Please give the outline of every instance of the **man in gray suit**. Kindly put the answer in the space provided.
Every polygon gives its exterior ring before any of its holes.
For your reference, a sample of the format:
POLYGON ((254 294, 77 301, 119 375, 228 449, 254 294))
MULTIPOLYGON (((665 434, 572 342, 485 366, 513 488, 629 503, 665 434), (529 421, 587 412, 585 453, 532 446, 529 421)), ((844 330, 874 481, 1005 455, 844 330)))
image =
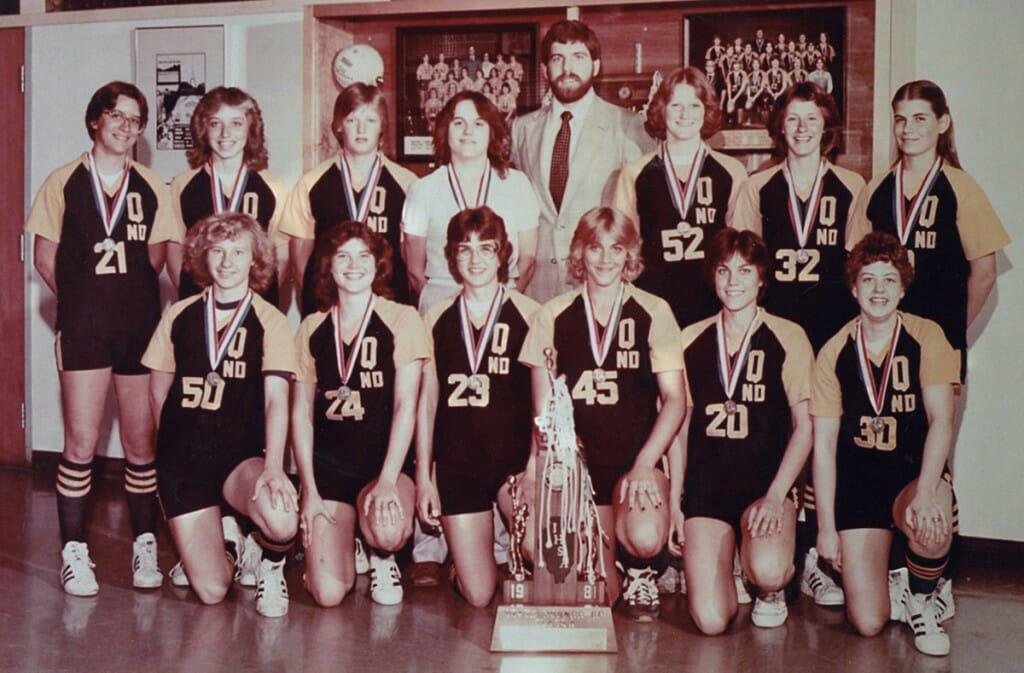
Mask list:
POLYGON ((536 271, 526 291, 532 298, 542 302, 569 290, 566 264, 571 240, 580 216, 593 207, 611 204, 618 172, 623 164, 654 147, 654 141, 642 131, 642 122, 638 115, 599 99, 593 88, 593 81, 600 71, 601 48, 595 33, 583 22, 566 20, 556 23, 548 31, 541 42, 541 59, 553 95, 550 103, 514 121, 512 129, 512 162, 530 177, 541 204, 539 239, 536 271))

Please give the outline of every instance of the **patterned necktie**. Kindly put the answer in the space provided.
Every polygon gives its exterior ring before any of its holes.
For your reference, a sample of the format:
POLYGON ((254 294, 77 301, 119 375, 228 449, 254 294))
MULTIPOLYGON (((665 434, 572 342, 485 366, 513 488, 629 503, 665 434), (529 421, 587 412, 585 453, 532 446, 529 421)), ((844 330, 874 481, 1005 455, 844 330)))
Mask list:
POLYGON ((570 121, 573 114, 567 110, 561 113, 561 125, 556 136, 552 152, 549 182, 549 190, 557 210, 560 210, 569 174, 569 159, 571 135, 570 121))

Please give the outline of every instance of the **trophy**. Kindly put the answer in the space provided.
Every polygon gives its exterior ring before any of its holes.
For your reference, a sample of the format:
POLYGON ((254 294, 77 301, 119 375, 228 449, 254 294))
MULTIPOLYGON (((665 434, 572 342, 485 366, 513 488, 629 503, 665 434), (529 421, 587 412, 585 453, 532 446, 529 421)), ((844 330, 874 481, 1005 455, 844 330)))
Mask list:
POLYGON ((610 608, 607 604, 604 575, 604 537, 594 500, 594 491, 574 428, 572 402, 564 377, 556 377, 551 349, 545 349, 549 388, 540 415, 535 420, 540 440, 532 502, 523 502, 520 484, 515 476, 509 478, 513 514, 508 578, 503 581, 502 602, 497 611, 490 649, 496 652, 614 652, 617 648, 610 608), (521 546, 526 537, 528 513, 532 520, 535 544, 533 573, 526 569, 521 546))

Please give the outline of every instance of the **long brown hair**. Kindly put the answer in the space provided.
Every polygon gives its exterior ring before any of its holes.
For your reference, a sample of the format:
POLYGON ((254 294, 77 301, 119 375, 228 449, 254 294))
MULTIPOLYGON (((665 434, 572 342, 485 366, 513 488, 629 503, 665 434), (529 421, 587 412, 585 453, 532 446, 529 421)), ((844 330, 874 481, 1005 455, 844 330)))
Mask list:
POLYGON ((949 127, 938 137, 936 152, 945 162, 957 168, 961 168, 955 143, 953 119, 944 93, 938 85, 929 80, 916 80, 904 84, 896 92, 892 100, 892 108, 894 113, 898 102, 913 100, 923 100, 929 103, 934 114, 940 118, 945 114, 949 117, 949 127))
POLYGON ((675 69, 663 79, 648 108, 646 120, 644 126, 649 136, 662 140, 666 138, 666 122, 664 113, 677 85, 688 84, 695 90, 696 96, 704 106, 704 118, 700 134, 702 138, 708 138, 719 130, 721 118, 721 106, 713 88, 701 71, 693 67, 675 69))
POLYGON ((467 90, 458 93, 448 101, 435 120, 434 141, 435 162, 440 166, 451 163, 451 150, 449 144, 449 126, 455 115, 455 109, 460 102, 468 100, 473 103, 479 116, 488 124, 490 131, 487 155, 492 166, 501 178, 505 177, 509 166, 510 142, 510 131, 504 116, 490 100, 480 92, 467 90))
POLYGON ((328 311, 338 300, 338 289, 331 272, 332 261, 339 248, 352 239, 358 239, 364 242, 375 260, 375 275, 372 285, 372 290, 374 294, 390 298, 392 294, 389 285, 392 273, 391 247, 386 239, 375 232, 362 222, 348 220, 337 223, 326 230, 316 241, 312 262, 314 266, 313 287, 313 294, 317 310, 328 311))
POLYGON ((268 168, 268 151, 266 147, 264 125, 259 105, 251 95, 239 88, 219 86, 211 90, 202 97, 194 110, 190 123, 190 129, 194 145, 186 154, 189 164, 192 168, 197 168, 208 162, 213 154, 207 135, 210 118, 218 112, 222 106, 238 107, 244 110, 249 124, 248 135, 243 153, 245 164, 250 170, 259 171, 268 168))

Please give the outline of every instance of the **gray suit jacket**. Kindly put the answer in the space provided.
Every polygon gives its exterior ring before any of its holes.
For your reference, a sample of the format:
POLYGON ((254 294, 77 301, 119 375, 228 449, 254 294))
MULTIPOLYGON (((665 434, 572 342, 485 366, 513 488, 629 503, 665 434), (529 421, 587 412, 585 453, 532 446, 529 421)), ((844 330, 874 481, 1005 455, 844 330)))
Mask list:
POLYGON ((544 302, 571 289, 566 276, 570 243, 578 221, 585 212, 598 205, 611 205, 617 178, 622 165, 654 147, 656 143, 643 131, 641 119, 635 114, 598 98, 592 104, 570 160, 569 176, 560 211, 556 211, 549 189, 542 176, 542 166, 552 159, 540 155, 545 126, 551 113, 550 104, 517 119, 513 122, 511 157, 516 167, 528 175, 537 194, 540 205, 540 221, 536 271, 525 292, 534 299, 544 302))

